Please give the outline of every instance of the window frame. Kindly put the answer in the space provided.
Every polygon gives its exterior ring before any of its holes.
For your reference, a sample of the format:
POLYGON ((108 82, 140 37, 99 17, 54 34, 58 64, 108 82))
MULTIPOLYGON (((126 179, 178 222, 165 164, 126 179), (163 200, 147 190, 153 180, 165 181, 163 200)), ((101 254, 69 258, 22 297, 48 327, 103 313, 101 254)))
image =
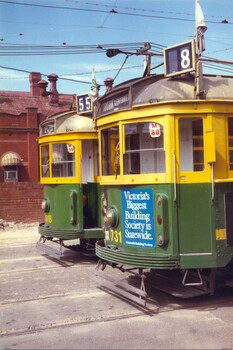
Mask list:
POLYGON ((54 178, 71 178, 76 177, 76 172, 77 172, 76 168, 76 164, 75 159, 76 150, 75 146, 71 143, 67 142, 55 142, 57 143, 52 143, 52 172, 51 177, 54 178), (59 145, 66 145, 64 146, 66 147, 62 147, 62 152, 64 156, 64 149, 65 148, 66 148, 68 152, 68 153, 65 154, 67 156, 69 152, 70 153, 70 154, 74 153, 74 156, 72 160, 66 160, 56 161, 54 158, 54 156, 57 151, 54 148, 59 145), (60 172, 61 174, 64 170, 64 172, 70 172, 69 165, 70 164, 74 165, 71 168, 74 175, 66 176, 61 176, 53 175, 57 172, 60 172), (67 147, 68 145, 72 145, 74 148, 74 152, 70 152, 68 151, 67 147), (57 165, 60 166, 55 169, 56 164, 57 165), (64 165, 64 167, 61 166, 62 165, 64 165))
POLYGON ((156 115, 153 115, 145 117, 135 118, 119 121, 114 123, 110 123, 106 125, 100 126, 99 130, 99 134, 100 170, 100 184, 138 184, 161 183, 168 183, 172 181, 174 175, 172 170, 171 170, 173 162, 172 151, 172 146, 174 143, 174 123, 170 120, 173 120, 173 116, 169 115, 165 115, 157 117, 156 115), (125 149, 125 142, 124 125, 127 124, 144 123, 148 122, 154 122, 159 124, 163 127, 164 137, 165 165, 165 173, 135 174, 124 174, 123 171, 124 167, 123 162, 123 152, 125 149), (119 126, 119 134, 120 156, 120 174, 116 176, 114 175, 102 175, 102 147, 101 132, 114 126, 119 126), (170 138, 167 136, 170 134, 170 138))
POLYGON ((55 141, 51 140, 50 142, 42 143, 40 145, 40 181, 42 184, 46 184, 67 183, 81 183, 82 181, 81 177, 82 175, 80 167, 76 166, 78 163, 82 164, 81 161, 82 160, 81 155, 81 140, 61 140, 55 141), (76 172, 75 176, 59 177, 53 177, 52 169, 53 159, 53 145, 55 144, 70 144, 74 146, 75 148, 75 156, 74 160, 76 171, 76 172), (42 173, 41 152, 42 154, 41 148, 47 145, 49 145, 49 176, 47 177, 42 177, 42 173))
POLYGON ((208 183, 212 182, 212 178, 211 167, 207 160, 207 148, 206 135, 210 126, 208 120, 209 116, 206 114, 180 114, 175 116, 176 142, 176 167, 177 183, 183 184, 194 183, 208 183), (202 118, 203 122, 203 136, 204 158, 204 170, 198 171, 180 171, 180 156, 179 133, 179 119, 188 119, 190 118, 202 118))
MULTIPOLYGON (((206 166, 205 162, 205 158, 204 137, 204 121, 202 117, 197 116, 195 117, 190 117, 188 118, 184 117, 180 117, 178 121, 178 126, 179 148, 179 158, 180 172, 184 173, 189 172, 191 173, 202 172, 204 171, 206 166), (182 121, 188 121, 192 123, 199 120, 203 121, 202 122, 202 135, 194 135, 193 133, 194 129, 192 124, 192 128, 189 128, 189 132, 191 132, 191 136, 192 144, 188 145, 189 147, 185 147, 186 151, 189 148, 189 152, 193 153, 188 155, 190 156, 188 157, 186 152, 186 158, 188 158, 189 164, 193 167, 193 170, 181 170, 181 166, 182 164, 182 168, 186 166, 187 166, 187 161, 185 165, 185 162, 181 164, 181 156, 184 156, 183 148, 181 148, 181 136, 184 137, 184 134, 180 134, 182 129, 180 123, 182 121), (203 159, 201 163, 197 163, 195 160, 195 152, 200 152, 201 150, 203 157, 203 159), (201 146, 199 145, 200 146, 195 145, 195 140, 197 140, 200 139, 202 144, 201 146), (199 170, 195 170, 195 166, 197 167, 198 165, 202 165, 203 169, 199 170)), ((183 123, 183 130, 185 125, 183 123)))
POLYGON ((6 183, 19 182, 18 170, 18 166, 16 165, 6 165, 8 166, 4 166, 4 182, 6 183), (9 173, 10 173, 13 172, 16 176, 13 178, 12 179, 8 177, 9 173))
MULTIPOLYGON (((151 172, 147 173, 141 172, 141 168, 139 173, 134 173, 133 175, 145 175, 154 174, 152 175, 166 173, 165 151, 164 146, 164 126, 156 121, 156 124, 159 124, 162 128, 163 148, 150 148, 146 149, 139 146, 138 149, 136 149, 126 150, 126 129, 125 127, 129 125, 135 125, 144 124, 155 123, 155 121, 135 121, 137 122, 125 123, 123 125, 123 136, 124 140, 123 157, 123 161, 124 165, 125 165, 125 161, 124 156, 127 154, 133 153, 133 152, 137 153, 139 157, 140 167, 146 166, 143 163, 143 156, 144 152, 161 152, 162 150, 164 158, 163 165, 165 167, 165 171, 151 172)), ((139 137, 139 143, 145 141, 141 138, 144 133, 138 133, 139 137)), ((124 176, 128 175, 132 175, 132 174, 126 173, 125 172, 125 166, 123 168, 123 172, 124 176)), ((127 136, 129 135, 131 134, 127 134, 127 136)), ((151 137, 153 140, 152 136, 151 137)))

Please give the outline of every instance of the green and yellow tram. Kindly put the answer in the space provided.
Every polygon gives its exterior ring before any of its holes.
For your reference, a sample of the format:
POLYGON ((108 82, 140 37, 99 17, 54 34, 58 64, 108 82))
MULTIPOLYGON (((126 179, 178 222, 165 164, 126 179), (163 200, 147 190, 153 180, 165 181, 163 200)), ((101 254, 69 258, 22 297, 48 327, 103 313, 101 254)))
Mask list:
POLYGON ((40 126, 40 136, 38 140, 40 151, 40 180, 44 187, 44 198, 42 203, 42 207, 44 211, 45 222, 39 225, 39 231, 40 239, 39 246, 43 251, 47 252, 51 255, 60 256, 59 251, 54 253, 53 248, 44 244, 47 240, 58 242, 62 245, 68 240, 79 239, 81 246, 90 247, 94 247, 95 240, 104 237, 101 226, 100 199, 101 191, 99 183, 98 168, 98 133, 93 122, 92 116, 88 115, 80 115, 74 110, 56 115, 44 121, 40 126))
MULTIPOLYGON (((166 78, 162 75, 153 75, 133 80, 120 84, 99 99, 97 107, 97 124, 100 134, 100 183, 103 187, 102 204, 105 238, 96 242, 96 253, 100 260, 100 265, 102 270, 108 265, 119 267, 121 271, 139 269, 139 275, 144 276, 143 271, 151 271, 154 283, 162 288, 165 277, 169 280, 172 275, 187 291, 191 289, 195 295, 213 292, 215 282, 216 272, 231 266, 233 257, 233 77, 208 75, 203 75, 202 79, 203 89, 201 97, 196 96, 194 76, 190 74, 166 78)), ((103 272, 96 272, 97 277, 103 272)), ((168 291, 170 282, 166 286, 168 291)))

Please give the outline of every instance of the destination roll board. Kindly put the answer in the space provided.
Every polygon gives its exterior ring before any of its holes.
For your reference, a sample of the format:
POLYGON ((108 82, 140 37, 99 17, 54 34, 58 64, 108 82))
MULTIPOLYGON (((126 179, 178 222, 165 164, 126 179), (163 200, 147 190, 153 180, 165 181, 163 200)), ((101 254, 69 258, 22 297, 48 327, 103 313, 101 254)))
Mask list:
POLYGON ((165 75, 166 77, 178 75, 185 73, 187 73, 195 70, 195 40, 193 40, 183 43, 167 48, 164 49, 164 59, 165 75))
POLYGON ((127 89, 111 95, 105 99, 104 97, 102 101, 101 102, 99 110, 98 108, 97 117, 101 115, 105 115, 122 110, 129 108, 130 104, 130 101, 129 90, 127 89))
POLYGON ((54 125, 54 123, 48 123, 50 124, 43 125, 41 128, 41 136, 47 135, 54 134, 55 130, 54 125))

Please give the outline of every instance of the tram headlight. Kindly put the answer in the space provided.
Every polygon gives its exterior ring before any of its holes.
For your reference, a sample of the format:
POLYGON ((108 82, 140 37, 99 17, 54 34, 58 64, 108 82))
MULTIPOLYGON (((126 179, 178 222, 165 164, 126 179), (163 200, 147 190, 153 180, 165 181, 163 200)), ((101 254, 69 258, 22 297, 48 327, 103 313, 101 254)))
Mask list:
POLYGON ((43 211, 47 213, 48 211, 49 213, 50 208, 50 204, 48 199, 46 198, 44 199, 43 200, 41 204, 41 207, 43 211))
POLYGON ((159 245, 163 245, 164 242, 163 239, 162 235, 159 235, 158 238, 158 243, 159 245))
POLYGON ((156 198, 156 202, 159 207, 161 205, 162 199, 160 195, 159 194, 156 198))
POLYGON ((106 222, 111 225, 113 224, 114 220, 114 216, 112 210, 108 210, 105 216, 105 222, 106 222))
POLYGON ((107 200, 103 192, 101 195, 101 199, 104 207, 108 206, 107 205, 107 200))
POLYGON ((113 205, 114 206, 112 206, 107 210, 105 218, 105 222, 109 224, 110 226, 114 227, 118 226, 119 220, 119 213, 117 207, 113 205))

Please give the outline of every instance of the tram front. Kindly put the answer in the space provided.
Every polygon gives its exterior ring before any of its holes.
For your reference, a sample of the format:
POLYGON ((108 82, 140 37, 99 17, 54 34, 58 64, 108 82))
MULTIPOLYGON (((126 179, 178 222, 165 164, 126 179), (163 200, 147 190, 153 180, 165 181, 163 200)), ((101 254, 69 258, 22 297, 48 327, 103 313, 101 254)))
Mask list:
MULTIPOLYGON (((104 189, 102 196, 102 213, 105 223, 103 229, 106 238, 96 243, 96 253, 100 260, 101 270, 107 265, 119 268, 123 271, 138 270, 138 274, 142 276, 144 270, 149 269, 158 276, 163 269, 169 276, 172 269, 178 282, 185 287, 192 286, 194 295, 212 293, 215 279, 214 269, 227 266, 232 260, 233 252, 232 244, 226 243, 232 239, 232 229, 226 230, 224 220, 219 220, 219 210, 225 216, 230 228, 233 220, 226 214, 230 209, 230 200, 224 202, 224 198, 232 197, 232 181, 231 172, 226 176, 226 170, 229 162, 228 156, 224 158, 222 147, 226 150, 231 144, 231 136, 227 138, 227 124, 231 135, 232 103, 228 86, 233 83, 232 79, 221 78, 221 92, 219 87, 220 81, 217 76, 203 78, 206 91, 206 100, 198 100, 194 98, 192 77, 169 79, 156 75, 131 81, 121 85, 99 99, 97 114, 97 125, 100 131, 100 183, 104 189), (219 194, 220 184, 224 183, 224 190, 231 194, 219 194), (221 93, 226 97, 220 101, 218 97, 221 93), (226 232, 225 236, 218 237, 220 232, 226 232)), ((167 290, 171 290, 169 281, 166 286, 167 290)), ((193 294, 186 287, 187 295, 193 294)))
POLYGON ((42 208, 45 214, 45 222, 39 225, 39 233, 41 237, 40 248, 46 249, 43 243, 47 240, 58 240, 62 245, 64 240, 76 239, 80 239, 81 244, 93 244, 95 239, 103 237, 103 233, 101 227, 101 216, 98 208, 100 207, 100 191, 98 177, 98 134, 95 128, 91 117, 78 115, 75 111, 70 111, 50 118, 41 124, 39 141, 40 149, 40 176, 41 182, 44 186, 44 198, 42 204, 42 208))

